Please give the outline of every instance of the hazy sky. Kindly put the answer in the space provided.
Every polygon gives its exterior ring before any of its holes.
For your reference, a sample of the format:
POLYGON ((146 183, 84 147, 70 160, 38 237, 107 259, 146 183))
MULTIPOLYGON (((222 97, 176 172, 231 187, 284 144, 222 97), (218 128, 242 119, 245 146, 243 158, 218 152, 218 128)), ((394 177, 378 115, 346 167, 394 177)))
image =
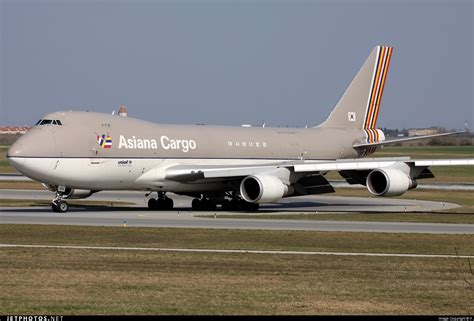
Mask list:
POLYGON ((131 116, 156 122, 225 124, 234 125, 265 122, 270 125, 297 126, 314 125, 325 119, 375 45, 382 44, 395 47, 382 102, 378 127, 405 128, 439 125, 451 128, 463 128, 466 120, 473 129, 474 118, 473 79, 473 1, 283 1, 257 0, 235 1, 224 0, 150 1, 81 1, 1 0, 0 124, 31 124, 48 112, 71 109, 110 112, 125 103, 131 116))

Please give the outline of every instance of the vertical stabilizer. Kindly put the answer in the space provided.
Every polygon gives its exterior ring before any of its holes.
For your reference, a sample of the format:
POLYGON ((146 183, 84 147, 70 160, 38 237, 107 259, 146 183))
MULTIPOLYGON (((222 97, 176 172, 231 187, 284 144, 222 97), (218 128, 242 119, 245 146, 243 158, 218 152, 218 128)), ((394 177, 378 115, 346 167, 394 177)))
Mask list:
POLYGON ((350 129, 365 129, 370 141, 378 141, 378 137, 379 133, 375 129, 379 111, 380 104, 389 66, 393 47, 377 46, 373 50, 329 116, 325 122, 320 125, 322 127, 343 128, 350 129))

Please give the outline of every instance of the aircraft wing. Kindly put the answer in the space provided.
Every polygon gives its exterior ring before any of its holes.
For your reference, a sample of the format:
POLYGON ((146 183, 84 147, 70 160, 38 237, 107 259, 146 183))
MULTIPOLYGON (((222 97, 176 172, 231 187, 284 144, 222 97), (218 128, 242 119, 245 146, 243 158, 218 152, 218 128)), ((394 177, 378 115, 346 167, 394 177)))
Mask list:
POLYGON ((233 179, 267 172, 271 172, 280 168, 286 168, 293 172, 298 173, 318 174, 330 171, 348 172, 367 171, 380 168, 385 168, 399 164, 405 164, 412 168, 426 168, 430 166, 451 166, 474 165, 474 159, 427 159, 413 160, 408 157, 396 157, 393 158, 344 159, 336 160, 308 161, 303 160, 297 161, 290 161, 261 165, 249 165, 227 166, 218 165, 214 166, 196 166, 180 165, 169 167, 166 171, 166 179, 184 182, 189 182, 208 179, 219 180, 233 179))
POLYGON ((193 181, 205 179, 216 179, 223 178, 221 179, 230 178, 243 177, 260 173, 274 170, 278 168, 285 168, 293 166, 298 163, 302 164, 302 161, 289 161, 287 162, 281 162, 259 165, 260 164, 248 165, 241 165, 225 166, 219 165, 211 166, 196 166, 180 165, 169 167, 166 171, 166 179, 178 181, 180 182, 193 181))
POLYGON ((367 170, 392 166, 398 163, 404 163, 413 167, 444 166, 451 166, 474 165, 474 159, 427 159, 413 160, 408 158, 403 160, 387 159, 378 160, 377 158, 368 159, 338 160, 333 162, 329 162, 310 164, 300 164, 294 166, 295 172, 329 171, 360 170, 367 170))

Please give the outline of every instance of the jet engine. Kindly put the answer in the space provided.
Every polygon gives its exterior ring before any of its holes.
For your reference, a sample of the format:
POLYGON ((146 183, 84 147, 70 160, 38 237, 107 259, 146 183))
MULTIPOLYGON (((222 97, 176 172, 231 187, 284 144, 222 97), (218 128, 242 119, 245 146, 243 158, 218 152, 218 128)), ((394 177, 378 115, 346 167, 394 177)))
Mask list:
POLYGON ((401 169, 397 168, 392 168, 388 168, 378 169, 373 170, 368 174, 366 184, 369 191, 372 195, 379 196, 399 196, 403 194, 407 191, 416 187, 418 183, 411 176, 401 169))
POLYGON ((243 179, 240 185, 240 192, 243 199, 248 202, 255 203, 270 203, 278 201, 288 193, 288 186, 283 183, 278 177, 269 175, 260 175, 259 174, 255 175, 249 176, 243 179))

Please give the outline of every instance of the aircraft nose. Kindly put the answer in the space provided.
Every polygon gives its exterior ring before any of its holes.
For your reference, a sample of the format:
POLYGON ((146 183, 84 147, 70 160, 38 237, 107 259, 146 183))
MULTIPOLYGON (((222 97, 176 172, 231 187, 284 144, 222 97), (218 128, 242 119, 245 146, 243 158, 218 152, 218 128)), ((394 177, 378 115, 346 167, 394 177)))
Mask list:
POLYGON ((19 139, 8 149, 7 156, 10 157, 15 157, 24 156, 24 145, 21 141, 21 139, 19 139))
POLYGON ((24 164, 25 160, 26 159, 21 156, 24 156, 24 145, 20 140, 22 139, 18 139, 8 150, 7 153, 7 157, 11 165, 17 169, 17 170, 24 164))
POLYGON ((46 130, 33 128, 17 140, 9 149, 7 153, 8 159, 12 166, 25 175, 31 177, 37 177, 38 173, 42 173, 47 170, 47 166, 42 163, 45 163, 37 160, 40 159, 49 159, 56 156, 55 140, 51 130, 46 130))

